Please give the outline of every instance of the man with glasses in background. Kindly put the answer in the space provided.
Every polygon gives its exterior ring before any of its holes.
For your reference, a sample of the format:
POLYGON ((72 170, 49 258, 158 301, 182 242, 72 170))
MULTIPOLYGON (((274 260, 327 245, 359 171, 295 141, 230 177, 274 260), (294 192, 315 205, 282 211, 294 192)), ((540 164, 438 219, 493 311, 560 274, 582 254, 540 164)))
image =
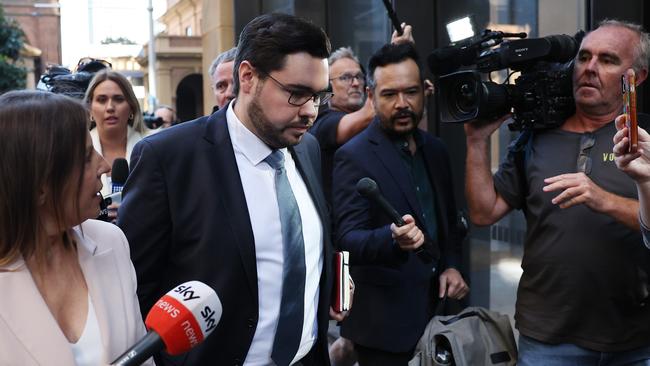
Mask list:
POLYGON ((256 18, 246 25, 241 33, 234 68, 234 93, 238 98, 218 112, 158 133, 143 140, 134 148, 131 164, 134 168, 124 189, 118 224, 124 231, 131 244, 131 253, 138 280, 138 294, 142 311, 145 315, 155 302, 171 288, 185 281, 198 279, 213 288, 221 299, 223 314, 214 332, 204 343, 183 356, 157 355, 158 365, 328 365, 327 330, 329 316, 341 321, 344 314, 334 313, 330 306, 332 278, 332 255, 329 217, 321 187, 319 146, 315 138, 305 132, 316 118, 319 106, 329 101, 327 60, 331 45, 323 30, 300 18, 284 14, 266 14, 256 18))
POLYGON ((336 150, 351 138, 366 128, 375 116, 371 100, 366 98, 365 77, 361 64, 350 47, 341 47, 332 53, 328 60, 329 66, 329 73, 331 90, 334 94, 327 107, 322 109, 314 125, 309 131, 318 139, 321 149, 322 172, 324 189, 327 200, 331 203, 331 194, 333 157, 336 150))
POLYGON ((466 192, 471 220, 478 225, 491 225, 514 209, 522 209, 526 217, 527 227, 522 266, 523 272, 518 287, 515 320, 520 333, 518 366, 538 365, 553 366, 576 365, 650 365, 650 312, 647 271, 650 267, 639 229, 637 193, 634 181, 616 168, 612 152, 612 139, 616 132, 614 118, 622 112, 621 77, 629 67, 635 70, 640 84, 647 77, 650 39, 639 25, 608 20, 584 37, 575 60, 573 84, 576 112, 558 128, 533 132, 523 151, 511 150, 493 177, 490 168, 488 139, 506 118, 493 121, 476 121, 465 124, 467 145, 466 192))
MULTIPOLYGON (((331 193, 333 161, 334 154, 338 148, 367 127, 375 116, 374 108, 370 99, 366 98, 366 82, 363 67, 350 47, 341 47, 332 53, 328 61, 329 67, 330 89, 334 94, 328 105, 320 110, 318 117, 313 127, 309 131, 318 139, 321 149, 323 184, 326 198, 331 204, 331 193)), ((395 44, 409 42, 413 43, 412 26, 402 23, 403 34, 399 35, 394 31, 391 38, 391 43, 395 44)))

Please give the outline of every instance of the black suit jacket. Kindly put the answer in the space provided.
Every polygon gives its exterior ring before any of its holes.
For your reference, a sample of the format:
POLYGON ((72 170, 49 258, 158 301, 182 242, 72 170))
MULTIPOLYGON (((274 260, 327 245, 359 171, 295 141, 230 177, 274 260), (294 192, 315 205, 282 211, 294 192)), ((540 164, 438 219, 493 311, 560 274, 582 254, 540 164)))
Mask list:
MULTIPOLYGON (((165 293, 180 283, 191 280, 202 281, 214 289, 222 302, 223 312, 219 325, 203 343, 184 356, 172 357, 162 355, 164 365, 241 365, 248 352, 258 322, 258 295, 255 244, 244 193, 227 126, 226 108, 217 113, 175 126, 146 138, 136 145, 132 153, 131 164, 132 170, 124 189, 118 224, 124 231, 130 243, 132 258, 138 278, 138 295, 142 312, 145 316, 154 303, 165 293)), ((318 316, 318 340, 308 357, 316 365, 329 365, 326 334, 329 315, 331 276, 331 245, 328 214, 320 183, 320 155, 317 141, 307 133, 300 143, 290 150, 318 211, 323 225, 324 265, 320 282, 320 297, 318 316)))
POLYGON ((337 150, 335 157, 333 180, 333 195, 338 244, 344 250, 350 251, 351 273, 356 285, 353 307, 342 326, 342 335, 364 346, 395 352, 411 351, 419 339, 426 325, 432 316, 437 295, 437 274, 449 267, 456 267, 459 259, 460 235, 456 225, 456 212, 448 153, 442 142, 421 130, 417 131, 415 137, 423 152, 430 182, 435 194, 438 235, 431 240, 441 260, 426 264, 413 253, 403 251, 393 242, 390 229, 390 219, 383 211, 356 192, 356 184, 360 178, 369 177, 376 181, 383 195, 395 208, 400 215, 410 214, 415 218, 417 226, 429 237, 424 224, 421 207, 417 199, 414 183, 407 166, 394 145, 379 127, 378 119, 374 120, 368 128, 337 150))

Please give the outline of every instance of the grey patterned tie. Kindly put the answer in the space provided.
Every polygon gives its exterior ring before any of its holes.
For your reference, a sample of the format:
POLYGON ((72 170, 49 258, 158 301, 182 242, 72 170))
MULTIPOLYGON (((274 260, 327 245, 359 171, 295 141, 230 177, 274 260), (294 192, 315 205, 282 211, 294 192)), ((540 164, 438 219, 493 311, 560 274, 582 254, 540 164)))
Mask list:
POLYGON ((277 366, 288 366, 296 354, 299 347, 302 333, 304 315, 305 257, 301 219, 299 209, 284 167, 284 154, 279 150, 275 150, 265 158, 265 162, 275 169, 275 185, 280 217, 283 242, 283 254, 284 260, 283 271, 282 294, 279 319, 274 341, 271 357, 277 366))

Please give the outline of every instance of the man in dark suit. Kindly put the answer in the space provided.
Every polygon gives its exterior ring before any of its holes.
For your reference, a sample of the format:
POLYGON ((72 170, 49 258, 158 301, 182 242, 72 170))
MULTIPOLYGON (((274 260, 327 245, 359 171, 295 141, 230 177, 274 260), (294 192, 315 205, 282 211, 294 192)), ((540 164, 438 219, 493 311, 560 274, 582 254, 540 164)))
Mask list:
POLYGON ((333 194, 338 244, 344 250, 350 251, 351 274, 356 284, 354 308, 342 325, 341 335, 352 340, 358 353, 360 365, 406 365, 418 340, 433 314, 436 297, 463 298, 469 290, 458 270, 460 238, 456 225, 456 212, 450 166, 447 150, 440 140, 417 128, 424 109, 424 86, 418 63, 418 57, 412 43, 386 45, 371 57, 369 64, 369 96, 373 101, 377 117, 368 128, 340 148, 335 154, 333 194), (355 188, 359 178, 369 177, 376 181, 385 197, 403 217, 405 225, 398 228, 379 207, 358 194, 355 188), (435 260, 425 260, 416 253, 426 243, 435 260))
POLYGON ((267 14, 254 19, 241 32, 235 63, 235 101, 215 114, 176 126, 149 137, 137 145, 132 154, 132 172, 126 185, 118 223, 128 237, 138 280, 138 294, 142 311, 145 315, 158 298, 174 286, 188 280, 201 280, 216 291, 223 305, 223 313, 219 325, 205 342, 184 356, 159 355, 157 362, 166 365, 329 365, 326 337, 328 314, 341 320, 343 314, 332 314, 330 307, 331 275, 331 254, 328 216, 320 182, 320 157, 317 141, 305 133, 317 116, 318 107, 329 100, 327 60, 331 46, 324 32, 307 21, 286 14, 267 14))

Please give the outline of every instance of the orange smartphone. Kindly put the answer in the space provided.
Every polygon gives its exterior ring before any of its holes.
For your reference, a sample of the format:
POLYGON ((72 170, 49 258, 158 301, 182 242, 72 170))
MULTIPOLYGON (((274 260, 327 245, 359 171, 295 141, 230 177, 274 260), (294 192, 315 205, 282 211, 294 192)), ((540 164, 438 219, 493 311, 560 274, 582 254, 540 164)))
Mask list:
POLYGON ((624 113, 626 116, 626 126, 628 129, 628 139, 629 143, 628 148, 628 152, 633 153, 638 150, 638 129, 637 116, 636 93, 636 77, 633 69, 628 69, 622 77, 624 106, 624 113))

